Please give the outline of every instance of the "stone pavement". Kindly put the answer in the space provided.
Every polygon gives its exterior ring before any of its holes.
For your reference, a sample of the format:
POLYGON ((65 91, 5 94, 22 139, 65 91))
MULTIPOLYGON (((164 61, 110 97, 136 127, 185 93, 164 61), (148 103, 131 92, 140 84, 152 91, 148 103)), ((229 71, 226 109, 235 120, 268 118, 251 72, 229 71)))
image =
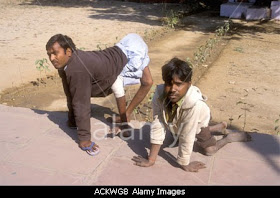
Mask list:
POLYGON ((177 153, 178 146, 170 148, 166 146, 161 152, 155 165, 148 168, 143 168, 133 165, 131 158, 135 155, 146 155, 149 151, 149 125, 144 123, 132 122, 132 126, 136 128, 133 139, 122 140, 118 137, 113 137, 107 134, 109 127, 103 118, 91 118, 92 135, 101 148, 101 152, 96 156, 90 156, 78 147, 76 131, 68 128, 66 124, 67 116, 66 112, 51 112, 11 107, 0 105, 0 185, 125 185, 280 185, 280 153, 279 149, 280 137, 258 133, 252 133, 253 142, 233 143, 227 145, 213 156, 209 157, 196 152, 192 156, 192 160, 200 160, 206 164, 207 168, 201 170, 197 173, 185 172, 177 166, 174 160, 177 153))

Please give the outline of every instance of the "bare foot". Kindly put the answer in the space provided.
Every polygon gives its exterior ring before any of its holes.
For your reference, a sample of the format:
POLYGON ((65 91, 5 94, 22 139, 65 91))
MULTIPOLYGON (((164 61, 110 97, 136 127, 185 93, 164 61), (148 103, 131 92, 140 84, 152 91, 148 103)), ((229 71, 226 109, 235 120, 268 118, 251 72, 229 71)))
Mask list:
POLYGON ((250 135, 246 132, 233 132, 229 133, 226 137, 226 138, 229 143, 234 142, 244 142, 251 141, 252 139, 250 135))
MULTIPOLYGON (((83 149, 83 148, 90 147, 92 143, 91 141, 82 141, 79 143, 79 147, 83 149)), ((96 144, 94 144, 91 150, 93 151, 93 152, 98 150, 99 146, 96 144)))
POLYGON ((230 133, 226 130, 227 126, 227 123, 224 121, 220 123, 213 126, 210 126, 209 130, 211 131, 209 132, 218 132, 222 134, 225 134, 223 135, 230 133))
POLYGON ((188 172, 198 172, 199 168, 200 169, 206 168, 205 164, 201 162, 197 161, 192 161, 194 162, 191 162, 187 165, 181 165, 182 169, 188 172))
POLYGON ((89 140, 85 141, 81 141, 79 145, 79 146, 82 150, 87 152, 88 154, 92 156, 96 155, 100 152, 99 147, 98 145, 93 142, 92 142, 89 140))

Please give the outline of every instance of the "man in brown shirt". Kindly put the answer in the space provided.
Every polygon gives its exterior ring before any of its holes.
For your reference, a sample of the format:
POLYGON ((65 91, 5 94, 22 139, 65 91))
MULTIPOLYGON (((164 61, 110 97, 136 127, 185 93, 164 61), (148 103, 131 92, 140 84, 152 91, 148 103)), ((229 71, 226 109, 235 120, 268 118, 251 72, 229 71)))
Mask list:
MULTIPOLYGON (((46 45, 46 49, 50 60, 55 68, 58 69, 58 72, 62 80, 64 91, 67 97, 67 105, 69 110, 68 115, 68 125, 73 127, 77 126, 79 145, 81 149, 86 151, 91 155, 96 155, 99 151, 99 147, 93 142, 91 142, 90 120, 91 112, 91 108, 90 97, 104 97, 111 93, 111 87, 129 60, 120 48, 116 46, 107 48, 107 49, 100 51, 85 51, 77 50, 71 38, 65 35, 57 34, 50 38, 46 45)), ((119 106, 120 115, 125 115, 125 107, 124 100, 118 101, 117 99, 118 108, 119 106)), ((127 122, 126 116, 123 116, 122 122, 127 122)), ((149 83, 148 90, 152 87, 149 83)), ((147 86, 144 92, 147 94, 147 86)))

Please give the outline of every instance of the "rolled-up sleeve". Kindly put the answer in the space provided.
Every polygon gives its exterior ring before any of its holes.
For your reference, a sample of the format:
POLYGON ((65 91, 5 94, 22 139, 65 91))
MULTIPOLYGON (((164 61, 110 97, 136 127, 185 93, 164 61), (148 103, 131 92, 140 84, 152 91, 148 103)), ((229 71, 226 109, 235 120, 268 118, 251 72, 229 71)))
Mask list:
POLYGON ((179 143, 177 161, 180 165, 188 165, 190 161, 190 159, 193 149, 196 134, 200 132, 202 126, 205 127, 207 126, 209 121, 210 115, 210 111, 207 105, 202 101, 198 101, 191 109, 185 110, 183 117, 183 121, 180 126, 178 130, 179 139, 179 143))
POLYGON ((157 90, 156 90, 154 95, 152 103, 153 111, 153 121, 151 126, 151 130, 150 137, 151 144, 158 144, 162 145, 165 138, 166 132, 164 125, 161 121, 160 119, 161 119, 162 110, 161 110, 159 101, 158 100, 158 95, 157 90))

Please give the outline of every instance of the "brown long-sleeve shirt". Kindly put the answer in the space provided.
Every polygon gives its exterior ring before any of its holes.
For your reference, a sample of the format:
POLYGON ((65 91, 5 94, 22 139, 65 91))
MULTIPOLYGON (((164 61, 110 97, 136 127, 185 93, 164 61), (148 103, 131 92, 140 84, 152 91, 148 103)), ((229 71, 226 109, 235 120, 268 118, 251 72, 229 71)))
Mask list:
POLYGON ((110 91, 112 85, 128 61, 126 55, 116 46, 100 51, 84 51, 78 50, 73 53, 64 70, 59 70, 59 74, 62 79, 64 90, 67 97, 67 104, 69 111, 68 117, 71 122, 75 121, 78 129, 78 137, 80 141, 91 139, 90 122, 91 108, 90 97, 105 97, 110 91))

